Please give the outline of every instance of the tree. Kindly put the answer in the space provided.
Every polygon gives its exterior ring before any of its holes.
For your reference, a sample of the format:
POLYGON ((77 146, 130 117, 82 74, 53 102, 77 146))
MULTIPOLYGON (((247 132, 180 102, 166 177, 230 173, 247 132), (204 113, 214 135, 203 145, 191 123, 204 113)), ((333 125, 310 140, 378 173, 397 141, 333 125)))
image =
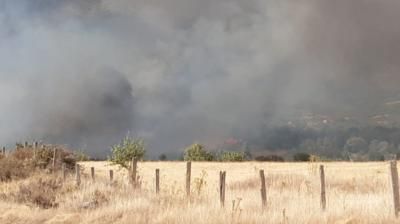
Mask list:
POLYGON ((112 155, 110 159, 109 159, 112 163, 113 164, 120 165, 120 166, 125 168, 129 168, 129 164, 132 159, 135 158, 139 160, 143 159, 144 156, 146 151, 145 148, 144 140, 139 138, 137 139, 128 136, 124 138, 120 144, 115 145, 111 147, 112 155))
POLYGON ((228 161, 237 162, 244 161, 245 159, 245 153, 243 152, 238 152, 226 151, 221 153, 220 158, 221 161, 228 161))
POLYGON ((194 144, 190 146, 185 149, 184 158, 185 161, 213 161, 214 159, 214 155, 206 150, 205 149, 203 145, 195 143, 196 144, 194 144))

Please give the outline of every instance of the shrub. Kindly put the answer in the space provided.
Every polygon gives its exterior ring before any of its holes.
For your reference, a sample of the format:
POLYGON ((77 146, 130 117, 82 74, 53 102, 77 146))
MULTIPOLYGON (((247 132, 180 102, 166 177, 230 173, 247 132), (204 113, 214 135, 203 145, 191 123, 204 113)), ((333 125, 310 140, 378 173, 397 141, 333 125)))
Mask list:
POLYGON ((24 163, 23 161, 15 159, 16 158, 10 157, 5 157, 1 159, 0 160, 0 180, 1 182, 6 181, 10 181, 15 179, 19 179, 28 177, 33 170, 34 167, 24 163))
POLYGON ((20 203, 30 204, 46 209, 59 206, 56 201, 57 197, 60 193, 62 187, 62 183, 61 179, 54 179, 48 178, 44 179, 40 178, 38 180, 34 179, 28 183, 24 183, 20 185, 17 194, 13 197, 20 203))
POLYGON ((137 139, 131 138, 127 136, 123 139, 121 143, 113 146, 112 147, 111 152, 112 150, 112 155, 110 159, 109 160, 113 163, 111 164, 120 165, 121 167, 128 168, 129 166, 129 162, 134 158, 138 159, 139 160, 143 159, 144 156, 146 151, 145 148, 144 140, 142 139, 137 139))
MULTIPOLYGON (((77 160, 77 156, 73 152, 66 149, 61 146, 53 145, 43 145, 40 149, 36 149, 34 154, 35 154, 32 159, 33 162, 35 167, 38 167, 44 169, 51 169, 52 167, 54 154, 54 150, 57 149, 56 154, 55 169, 61 169, 63 163, 67 164, 66 165, 66 168, 71 170, 74 169, 77 160)), ((26 150, 33 152, 33 149, 26 148, 28 149, 22 149, 16 150, 16 153, 26 150)))
POLYGON ((194 188, 198 195, 200 195, 202 191, 206 186, 207 184, 206 179, 208 174, 207 173, 205 170, 202 170, 200 177, 195 178, 194 181, 194 188))
POLYGON ((311 155, 306 153, 295 153, 293 157, 294 161, 301 162, 305 162, 310 161, 311 155))
POLYGON ((244 161, 245 159, 245 153, 243 152, 238 152, 226 151, 221 153, 220 158, 221 161, 226 161, 237 162, 244 161))
POLYGON ((37 169, 53 169, 53 165, 54 153, 56 149, 56 155, 54 163, 54 169, 60 169, 62 166, 62 164, 66 164, 66 168, 70 170, 74 169, 76 162, 75 154, 69 151, 62 146, 54 145, 42 145, 41 148, 37 148, 35 149, 31 147, 19 148, 9 153, 9 155, 0 157, 0 181, 8 181, 16 179, 20 179, 28 177, 31 173, 37 169))
POLYGON ((204 149, 204 146, 196 143, 197 144, 194 144, 185 149, 184 158, 185 161, 213 161, 214 159, 214 158, 213 154, 204 149))
POLYGON ((33 158, 33 156, 34 154, 32 149, 20 148, 22 149, 18 149, 14 151, 11 155, 11 157, 15 158, 16 159, 21 161, 25 160, 29 160, 29 159, 33 158))
POLYGON ((284 160, 284 158, 280 156, 276 155, 268 155, 266 156, 258 156, 254 159, 257 161, 266 161, 279 162, 283 162, 284 160))
POLYGON ((161 154, 159 157, 159 160, 162 161, 166 161, 167 160, 167 156, 165 154, 161 154))

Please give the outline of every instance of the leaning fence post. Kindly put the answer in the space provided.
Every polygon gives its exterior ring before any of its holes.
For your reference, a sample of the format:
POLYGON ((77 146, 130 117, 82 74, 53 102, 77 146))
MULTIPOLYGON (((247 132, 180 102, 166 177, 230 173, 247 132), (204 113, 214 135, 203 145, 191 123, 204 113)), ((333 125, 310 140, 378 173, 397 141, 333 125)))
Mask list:
POLYGON ((225 187, 226 175, 226 171, 220 171, 220 187, 219 185, 220 191, 220 201, 221 207, 224 207, 225 203, 225 187))
POLYGON ((137 176, 136 178, 137 174, 137 160, 136 158, 132 158, 131 171, 131 178, 132 184, 134 187, 135 189, 137 186, 137 176))
POLYGON ((160 170, 158 169, 157 168, 155 172, 156 176, 156 194, 159 194, 160 188, 160 180, 159 178, 160 174, 160 170))
POLYGON ((66 165, 64 162, 62 165, 62 174, 63 182, 67 181, 66 180, 66 165))
POLYGON ((394 207, 395 216, 398 217, 398 214, 400 210, 400 203, 399 198, 400 200, 399 193, 399 184, 398 175, 397 164, 396 160, 394 160, 390 162, 390 168, 392 184, 393 195, 394 207))
POLYGON ((321 190, 321 207, 324 212, 326 209, 326 196, 325 181, 325 177, 324 166, 322 165, 320 165, 320 174, 321 190))
POLYGON ((77 163, 75 167, 76 179, 76 185, 79 186, 80 186, 81 182, 80 175, 80 165, 78 164, 77 163))
POLYGON ((91 178, 94 183, 95 180, 95 168, 93 167, 91 167, 91 178))
POLYGON ((113 170, 109 170, 110 183, 112 184, 113 183, 113 179, 114 175, 113 170))
POLYGON ((261 184, 261 188, 260 192, 261 191, 262 207, 264 210, 266 207, 267 200, 266 191, 266 186, 264 170, 261 170, 259 171, 260 175, 261 184))
POLYGON ((186 165, 186 169, 187 167, 186 172, 186 193, 189 198, 190 195, 190 190, 191 174, 191 163, 189 160, 186 165))

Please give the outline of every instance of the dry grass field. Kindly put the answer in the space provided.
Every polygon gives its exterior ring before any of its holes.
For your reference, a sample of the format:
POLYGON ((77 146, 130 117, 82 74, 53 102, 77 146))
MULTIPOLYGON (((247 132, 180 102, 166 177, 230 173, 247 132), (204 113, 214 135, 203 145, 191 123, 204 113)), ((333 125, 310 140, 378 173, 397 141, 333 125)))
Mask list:
MULTIPOLYGON (((319 163, 272 163, 250 162, 236 163, 192 162, 192 191, 190 199, 186 198, 185 187, 186 162, 138 162, 138 171, 141 184, 140 189, 134 191, 128 180, 127 173, 105 162, 85 162, 81 164, 84 169, 82 176, 82 183, 80 187, 75 186, 74 175, 68 176, 67 182, 56 187, 60 180, 60 174, 38 174, 24 180, 0 183, 0 224, 17 223, 94 223, 98 224, 109 223, 266 223, 400 223, 394 216, 389 164, 385 162, 377 163, 350 163, 342 162, 324 163, 326 176, 327 210, 323 212, 320 206, 320 194, 319 163), (21 203, 17 200, 11 200, 9 194, 18 199, 21 192, 21 186, 29 188, 41 188, 41 194, 48 195, 55 194, 56 208, 44 209, 29 203, 21 203), (221 170, 227 171, 226 204, 225 208, 220 207, 218 188, 219 174, 221 170), (267 207, 264 211, 261 205, 259 169, 265 169, 267 181, 267 207), (160 171, 160 195, 155 194, 155 171, 158 167, 160 171), (96 175, 95 183, 90 179, 90 167, 95 167, 96 175), (114 183, 110 184, 108 175, 110 169, 114 169, 114 183), (48 176, 58 176, 58 181, 51 181, 56 178, 48 176)), ((24 195, 31 196, 32 192, 24 195)))

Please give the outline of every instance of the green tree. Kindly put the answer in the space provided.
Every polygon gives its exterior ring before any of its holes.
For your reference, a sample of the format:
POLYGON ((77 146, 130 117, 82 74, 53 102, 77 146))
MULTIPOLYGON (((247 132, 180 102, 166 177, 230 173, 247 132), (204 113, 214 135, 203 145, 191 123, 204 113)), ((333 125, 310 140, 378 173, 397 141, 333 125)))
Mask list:
POLYGON ((196 144, 194 144, 190 146, 185 149, 184 158, 185 161, 213 161, 214 159, 214 155, 206 150, 205 149, 203 145, 195 143, 196 144))
POLYGON ((238 152, 226 151, 221 153, 220 158, 221 161, 225 161, 240 162, 245 160, 245 153, 243 152, 238 152))
POLYGON ((137 139, 128 136, 124 138, 120 144, 115 145, 111 147, 112 155, 110 159, 109 160, 113 163, 111 164, 119 165, 125 168, 129 168, 130 161, 134 158, 135 158, 139 160, 143 159, 144 156, 146 151, 145 148, 144 140, 139 138, 137 139))

